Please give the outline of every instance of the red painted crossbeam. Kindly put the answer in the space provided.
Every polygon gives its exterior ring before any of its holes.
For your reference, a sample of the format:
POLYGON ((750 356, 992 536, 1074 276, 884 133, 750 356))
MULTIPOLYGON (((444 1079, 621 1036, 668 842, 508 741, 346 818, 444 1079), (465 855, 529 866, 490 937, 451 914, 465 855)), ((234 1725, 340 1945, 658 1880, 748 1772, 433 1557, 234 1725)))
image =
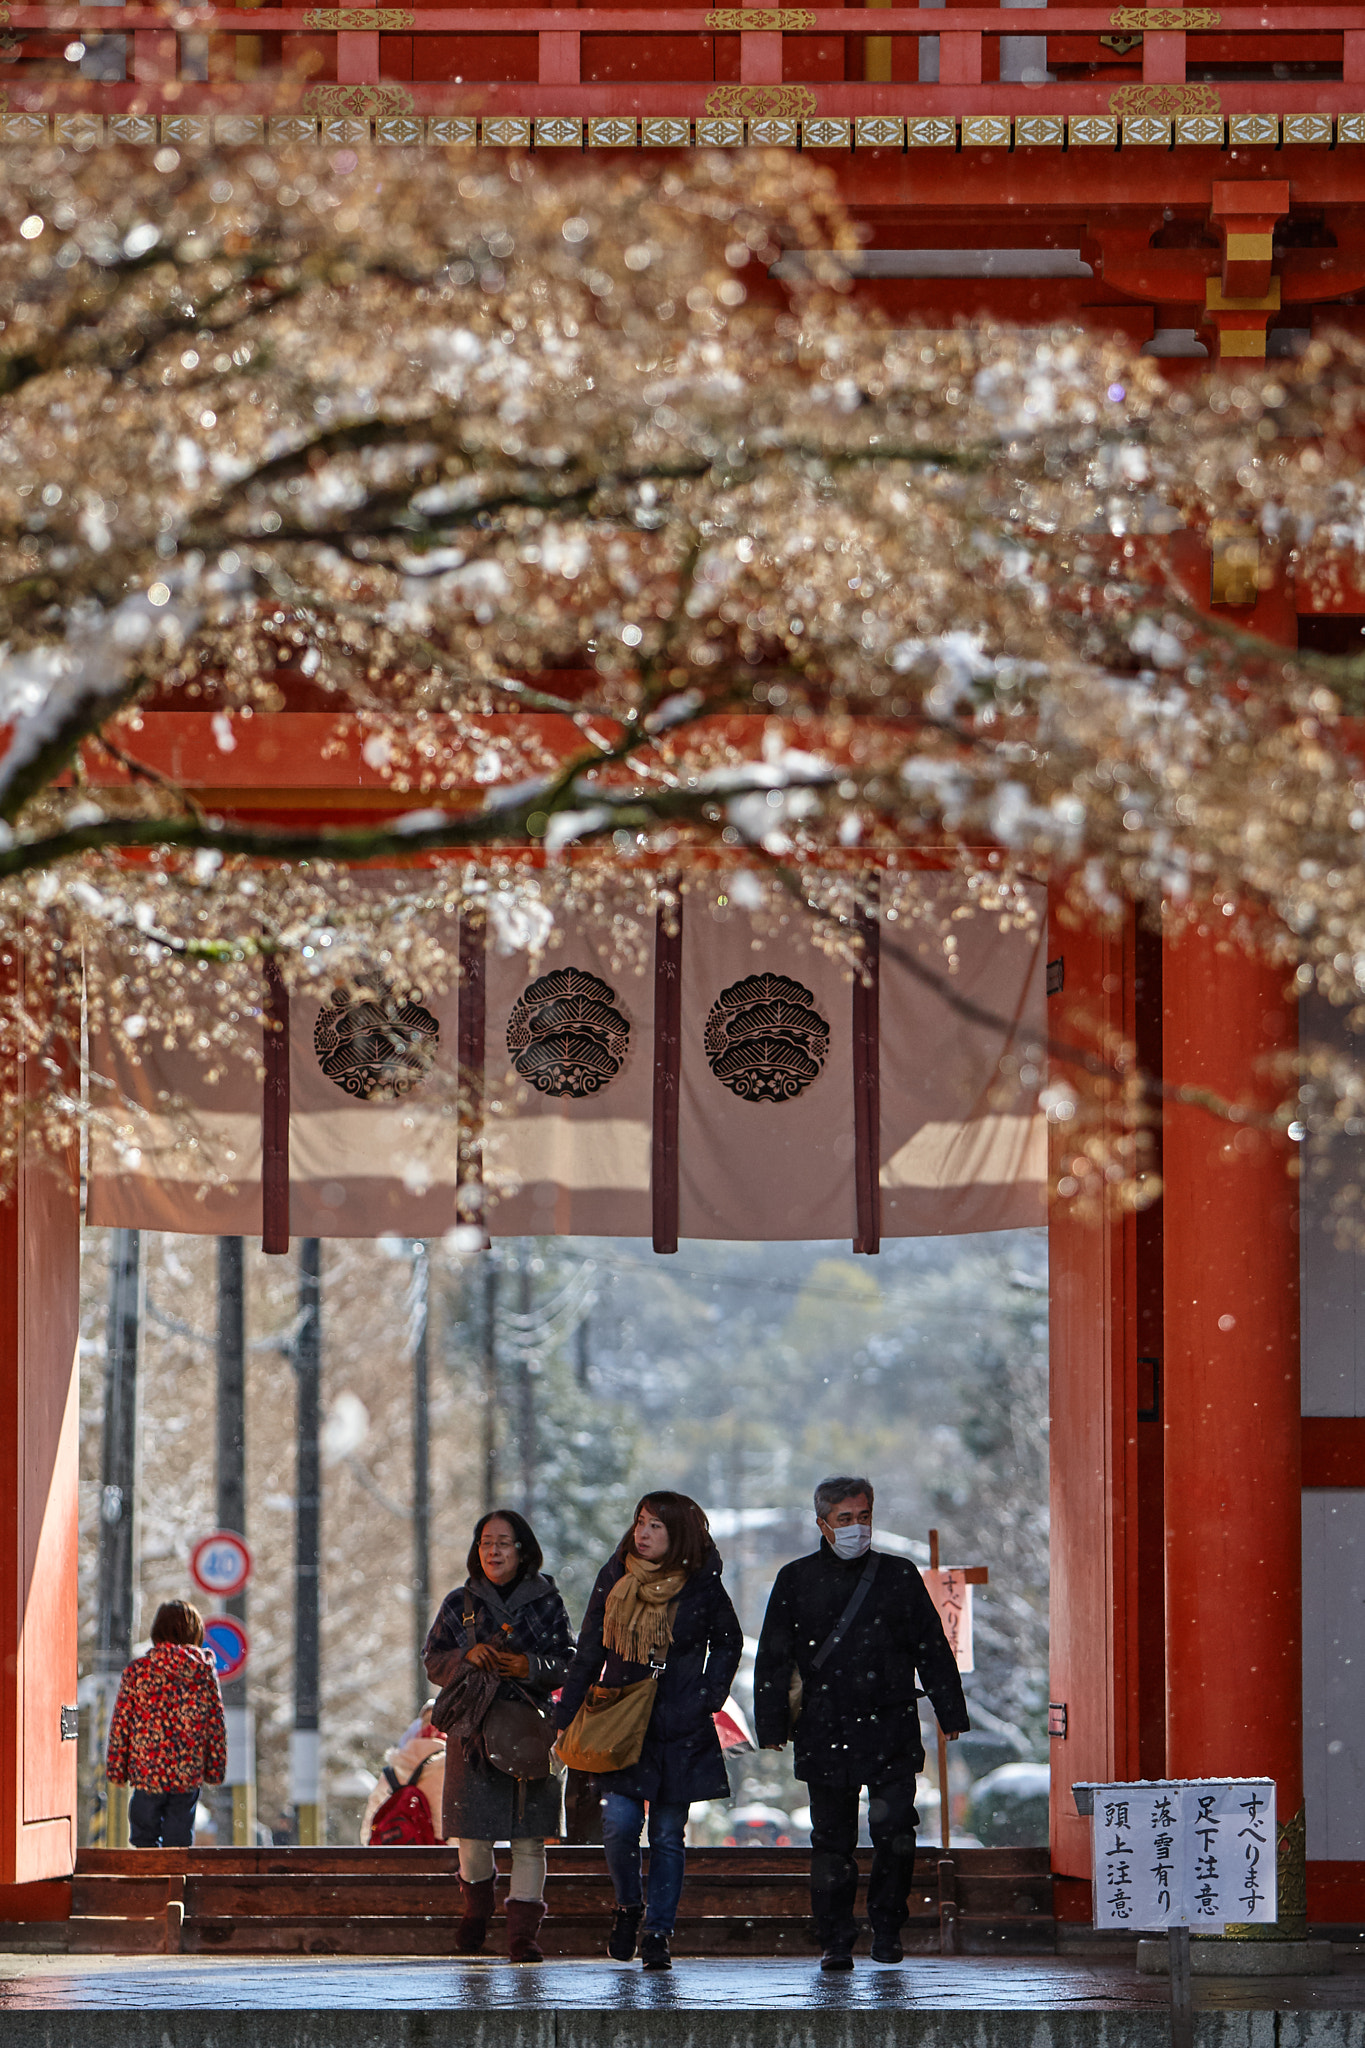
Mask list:
MULTIPOLYGON (((423 6, 418 2, 413 25, 425 33, 486 34, 571 32, 651 35, 707 32, 711 11, 697 8, 650 11, 643 9, 448 8, 423 6)), ((143 29, 256 33, 266 26, 273 32, 319 32, 308 20, 318 12, 313 8, 256 7, 155 9, 121 6, 116 23, 118 31, 143 29)), ((950 22, 954 34, 1105 33, 1114 27, 1115 8, 977 8, 953 6, 950 22)), ((1217 9, 1221 34, 1365 31, 1365 5, 1217 9)), ((105 7, 46 8, 17 6, 10 9, 9 24, 15 29, 109 32, 112 18, 105 7)), ((942 33, 949 25, 941 7, 877 7, 875 33, 942 33)), ((868 8, 818 8, 809 9, 810 29, 786 32, 865 34, 871 27, 868 8)))

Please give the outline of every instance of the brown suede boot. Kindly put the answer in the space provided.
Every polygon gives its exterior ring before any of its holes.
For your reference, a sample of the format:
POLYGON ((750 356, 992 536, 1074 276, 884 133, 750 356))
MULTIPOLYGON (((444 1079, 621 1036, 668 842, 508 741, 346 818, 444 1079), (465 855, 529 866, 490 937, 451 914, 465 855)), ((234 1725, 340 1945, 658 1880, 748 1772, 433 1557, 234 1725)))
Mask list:
POLYGON ((460 1889, 462 1916, 456 1928, 455 1943, 457 1952, 461 1954, 475 1954, 482 1949, 494 1907, 495 1879, 474 1883, 460 1879, 460 1889))
POLYGON ((545 1959, 535 1937, 546 1911, 545 1902, 510 1899, 506 1900, 506 1916, 508 1931, 508 1956, 510 1961, 521 1963, 539 1963, 545 1959))

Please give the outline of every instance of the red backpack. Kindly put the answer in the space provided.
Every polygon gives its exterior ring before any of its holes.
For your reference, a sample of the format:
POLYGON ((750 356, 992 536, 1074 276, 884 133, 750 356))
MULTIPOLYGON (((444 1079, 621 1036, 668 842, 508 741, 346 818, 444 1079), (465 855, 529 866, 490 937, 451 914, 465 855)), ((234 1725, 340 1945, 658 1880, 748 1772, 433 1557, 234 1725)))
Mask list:
POLYGON ((384 1766, 383 1776, 391 1788, 390 1795, 378 1808, 371 1823, 370 1846, 437 1846, 429 1801, 417 1782, 427 1758, 405 1784, 400 1782, 392 1766, 384 1766))

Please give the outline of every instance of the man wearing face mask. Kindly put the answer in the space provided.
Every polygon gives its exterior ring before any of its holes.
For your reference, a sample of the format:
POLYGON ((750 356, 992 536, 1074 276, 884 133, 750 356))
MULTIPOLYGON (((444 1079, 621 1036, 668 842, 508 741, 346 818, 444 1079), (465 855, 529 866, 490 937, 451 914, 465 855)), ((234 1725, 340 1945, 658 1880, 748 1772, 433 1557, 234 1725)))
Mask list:
POLYGON ((949 1740, 970 1726, 958 1670, 931 1597, 913 1563, 872 1548, 873 1486, 867 1478, 842 1475, 826 1479, 815 1489, 815 1513, 822 1540, 818 1551, 785 1566, 775 1581, 762 1629, 755 1670, 755 1728, 760 1746, 779 1750, 794 1734, 796 1776, 808 1782, 812 1814, 811 1894, 826 1971, 853 1968, 859 1793, 867 1785, 873 1856, 867 1899, 874 1961, 899 1963, 915 1854, 915 1779, 925 1761, 916 1700, 916 1673, 949 1740))

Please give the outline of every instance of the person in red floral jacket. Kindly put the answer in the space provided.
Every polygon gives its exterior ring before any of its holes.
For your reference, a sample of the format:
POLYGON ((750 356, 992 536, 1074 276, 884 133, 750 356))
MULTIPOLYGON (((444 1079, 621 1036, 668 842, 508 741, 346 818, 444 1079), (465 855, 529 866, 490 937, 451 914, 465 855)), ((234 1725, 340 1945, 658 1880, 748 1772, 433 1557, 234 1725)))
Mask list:
POLYGON ((159 1606, 151 1630, 152 1649, 126 1666, 110 1727, 107 1767, 109 1781, 134 1787, 129 1807, 130 1841, 137 1848, 192 1846, 195 1811, 202 1783, 221 1784, 226 1776, 226 1732, 220 1693, 211 1653, 205 1650, 203 1618, 189 1602, 175 1600, 159 1606))

